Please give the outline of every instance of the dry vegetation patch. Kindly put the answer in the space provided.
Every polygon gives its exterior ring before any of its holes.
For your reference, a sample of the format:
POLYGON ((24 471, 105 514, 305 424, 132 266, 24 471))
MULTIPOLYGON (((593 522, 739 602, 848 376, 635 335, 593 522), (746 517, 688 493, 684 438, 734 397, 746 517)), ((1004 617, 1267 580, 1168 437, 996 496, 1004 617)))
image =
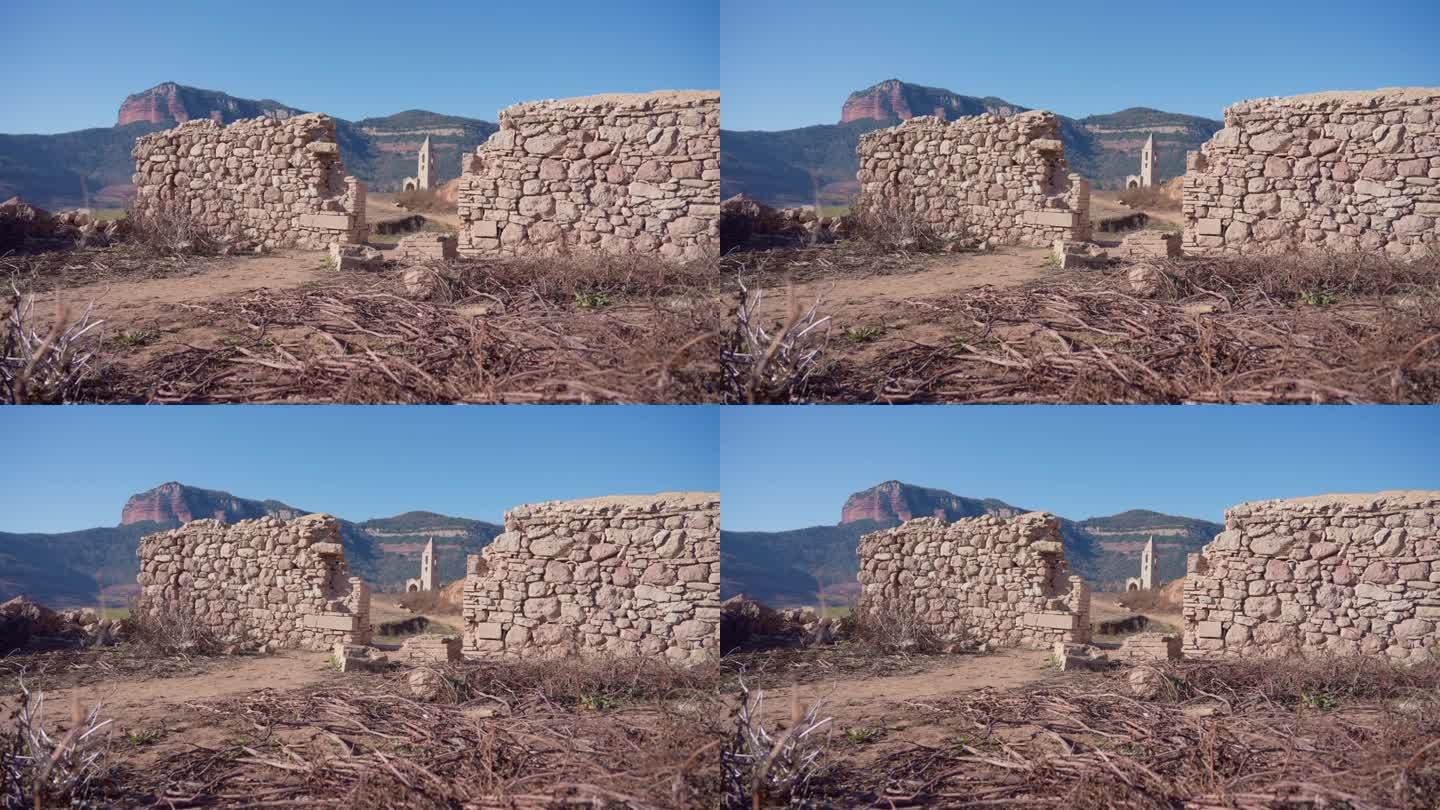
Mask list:
POLYGON ((58 398, 68 401, 197 403, 256 402, 700 402, 718 399, 719 306, 713 296, 714 264, 671 265, 655 260, 579 254, 569 257, 453 261, 404 270, 336 274, 333 282, 292 289, 259 288, 234 297, 182 305, 184 326, 202 328, 211 338, 202 345, 156 346, 139 362, 116 354, 123 346, 87 344, 104 361, 67 384, 58 398))
POLYGON ((656 808, 716 806, 719 795, 718 751, 724 723, 714 667, 680 671, 652 662, 570 658, 562 661, 469 663, 430 669, 445 685, 436 703, 412 699, 408 674, 339 676, 334 684, 284 693, 258 692, 233 700, 193 707, 233 735, 225 746, 192 748, 145 770, 120 767, 113 779, 111 793, 127 804, 250 806, 257 804, 353 807, 406 807, 547 808, 572 804, 601 807, 656 808))
POLYGON ((824 757, 816 762, 825 775, 813 788, 818 806, 887 807, 971 807, 975 806, 1093 808, 1272 808, 1276 807, 1431 808, 1440 792, 1440 734, 1440 661, 1407 667, 1365 658, 1319 658, 1272 661, 1191 662, 1072 676, 1032 688, 1002 692, 988 689, 950 700, 926 702, 933 719, 954 733, 949 746, 911 744, 858 767, 832 768, 824 757), (1139 698, 1131 673, 1150 670, 1152 692, 1139 698))
MULTIPOLYGON (((929 333, 948 332, 949 340, 911 340, 858 363, 829 345, 806 373, 805 386, 812 399, 841 402, 1175 403, 1188 402, 1434 402, 1440 392, 1440 256, 1405 264, 1362 254, 1193 259, 1148 264, 1133 277, 1131 267, 1069 273, 1015 288, 986 287, 939 299, 906 301, 907 315, 929 333)), ((729 338, 752 327, 733 317, 729 338)), ((815 317, 825 317, 823 301, 815 317)), ((770 254, 764 262, 784 261, 770 254)))

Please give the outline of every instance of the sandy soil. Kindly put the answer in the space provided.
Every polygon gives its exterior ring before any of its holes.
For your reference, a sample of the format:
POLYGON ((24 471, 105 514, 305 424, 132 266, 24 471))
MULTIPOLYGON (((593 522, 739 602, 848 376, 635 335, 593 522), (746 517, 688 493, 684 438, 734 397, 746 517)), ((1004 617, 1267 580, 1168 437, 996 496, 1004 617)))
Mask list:
MULTIPOLYGON (((918 342, 944 341, 949 337, 927 321, 935 300, 967 290, 988 286, 1004 288, 1015 287, 1059 271, 1047 264, 1049 249, 1018 247, 987 253, 917 257, 915 272, 868 276, 848 276, 808 280, 794 285, 795 299, 803 310, 821 296, 820 312, 832 318, 834 342, 848 354, 861 360, 918 342), (844 335, 846 330, 869 327, 881 329, 877 337, 852 345, 844 335)), ((768 290, 759 313, 767 323, 782 322, 788 315, 790 300, 782 287, 768 290)))
MULTIPOLYGON (((153 742, 137 743, 133 764, 140 766, 194 745, 214 746, 222 742, 226 736, 195 703, 267 690, 284 691, 314 684, 339 675, 328 665, 329 653, 288 651, 269 656, 243 656, 215 661, 208 672, 201 675, 155 679, 138 678, 110 680, 102 683, 45 692, 44 718, 50 731, 69 729, 72 694, 79 699, 82 709, 89 710, 98 700, 102 705, 101 717, 114 719, 112 732, 123 746, 130 736, 159 731, 153 742)), ((17 705, 14 695, 0 696, 0 715, 8 717, 17 705)))
POLYGON ((1047 651, 1006 650, 985 655, 954 657, 921 673, 884 677, 839 678, 766 691, 763 710, 766 722, 788 727, 793 698, 798 698, 805 709, 818 700, 824 701, 819 715, 833 717, 834 734, 843 741, 838 747, 842 762, 862 764, 911 745, 942 746, 953 744, 960 732, 948 726, 944 716, 926 704, 985 689, 1008 690, 1061 675, 1046 665, 1047 651), (844 740, 844 734, 851 729, 882 729, 877 739, 859 745, 844 740))
POLYGON ((333 277, 334 271, 326 267, 326 253, 319 251, 286 250, 266 255, 195 260, 193 272, 138 281, 108 282, 58 289, 38 296, 36 306, 37 313, 55 312, 58 304, 68 307, 72 317, 93 301, 93 318, 106 321, 101 328, 107 344, 106 360, 122 366, 141 366, 156 355, 186 347, 217 348, 220 335, 212 329, 197 324, 194 310, 209 301, 228 298, 252 290, 297 288, 333 277), (146 336, 140 344, 128 346, 115 341, 125 334, 146 336))

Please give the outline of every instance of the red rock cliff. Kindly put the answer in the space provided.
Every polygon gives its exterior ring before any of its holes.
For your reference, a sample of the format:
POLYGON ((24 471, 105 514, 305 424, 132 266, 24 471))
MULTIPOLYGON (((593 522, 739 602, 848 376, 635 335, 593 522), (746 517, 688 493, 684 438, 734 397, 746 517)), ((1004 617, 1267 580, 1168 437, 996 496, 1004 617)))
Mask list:
POLYGON ((143 521, 179 524, 197 519, 216 518, 228 523, 272 515, 288 520, 300 516, 302 511, 274 502, 262 502, 239 498, 228 493, 187 486, 177 482, 168 482, 148 491, 133 496, 127 500, 122 512, 121 526, 143 521))
POLYGON ((159 123, 172 121, 183 122, 188 120, 192 117, 180 99, 178 85, 172 82, 167 82, 140 93, 128 96, 120 107, 117 125, 122 126, 137 122, 159 123))
POLYGON ((906 101, 902 83, 896 80, 888 80, 863 91, 851 94, 842 108, 841 123, 859 120, 868 120, 889 121, 894 119, 907 120, 914 116, 906 101))
POLYGON ((1019 514, 1021 510, 999 501, 989 499, 981 500, 961 497, 942 490, 922 488, 897 481, 888 481, 874 487, 851 495, 842 508, 841 524, 866 519, 884 523, 898 523, 917 517, 932 516, 950 520, 987 514, 1010 516, 1019 514))
POLYGON ((1023 107, 992 97, 983 98, 960 95, 945 89, 921 86, 892 79, 850 94, 842 108, 841 123, 859 120, 874 120, 892 124, 917 116, 934 114, 938 110, 944 111, 945 117, 950 119, 990 112, 1006 116, 1025 111, 1023 107))

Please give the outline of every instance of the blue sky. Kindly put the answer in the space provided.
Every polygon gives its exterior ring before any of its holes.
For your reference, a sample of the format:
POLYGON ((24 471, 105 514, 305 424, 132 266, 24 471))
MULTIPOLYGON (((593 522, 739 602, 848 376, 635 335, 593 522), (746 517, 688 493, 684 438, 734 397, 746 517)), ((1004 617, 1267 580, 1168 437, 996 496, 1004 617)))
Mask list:
POLYGON ((353 120, 416 108, 494 121, 498 110, 514 102, 608 92, 717 88, 718 84, 718 0, 644 0, 493 3, 351 0, 345 3, 163 0, 69 6, 25 0, 5 0, 0 3, 0 36, 7 63, 21 72, 0 85, 0 133, 49 133, 112 125, 124 97, 168 80, 244 98, 269 98, 299 108, 353 120))
POLYGON ((728 530, 777 530, 836 523, 847 495, 892 478, 972 497, 996 497, 1011 504, 1079 519, 1137 508, 1218 521, 1226 507, 1249 500, 1405 488, 1440 489, 1440 407, 1161 406, 1157 407, 946 406, 913 408, 811 406, 722 408, 720 469, 723 527, 728 530))
POLYGON ((997 96, 1012 102, 1077 117, 1143 106, 1219 119, 1225 105, 1247 98, 1327 90, 1440 84, 1440 4, 1432 0, 1373 0, 1363 3, 1317 3, 1312 0, 1209 0, 1200 4, 1151 0, 990 2, 903 0, 881 3, 858 0, 723 0, 721 17, 722 125, 727 129, 781 129, 836 122, 847 94, 891 77, 974 96, 997 96))
POLYGON ((361 406, 41 407, 0 409, 0 430, 9 462, 0 466, 0 532, 50 532, 116 525, 127 497, 171 480, 257 499, 272 499, 358 521, 417 509, 500 523, 504 510, 522 503, 615 494, 642 494, 670 490, 718 490, 716 407, 574 406, 381 407, 361 406))

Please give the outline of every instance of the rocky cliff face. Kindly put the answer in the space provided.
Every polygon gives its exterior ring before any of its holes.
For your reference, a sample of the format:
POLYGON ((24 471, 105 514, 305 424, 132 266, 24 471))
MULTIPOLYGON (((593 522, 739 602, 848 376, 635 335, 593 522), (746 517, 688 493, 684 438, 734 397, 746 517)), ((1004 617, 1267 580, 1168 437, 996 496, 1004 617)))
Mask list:
POLYGON ((168 482, 143 493, 135 495, 128 499, 122 511, 121 526, 147 521, 176 525, 197 519, 214 518, 230 523, 267 516, 290 520, 302 515, 302 511, 275 501, 258 501, 239 498, 228 493, 191 487, 175 482, 168 482))
POLYGON ((117 126, 140 122, 170 124, 201 118, 209 118, 221 123, 228 123, 244 118, 262 117, 287 118, 302 112, 270 100, 253 100, 236 98, 222 92, 199 89, 166 82, 144 91, 128 96, 120 107, 117 126))
POLYGON ((950 521, 961 518, 988 515, 1009 517, 1022 513, 1019 509, 994 499, 972 499, 954 495, 942 490, 923 488, 896 481, 888 481, 869 489, 852 494, 846 501, 842 509, 840 524, 862 520, 870 520, 889 525, 920 517, 934 516, 950 521))
POLYGON ((979 98, 960 95, 944 89, 921 86, 892 79, 850 94, 842 108, 841 123, 863 120, 874 120, 890 125, 916 116, 931 115, 942 109, 947 119, 990 112, 1006 116, 1013 115, 1026 109, 997 98, 979 98))

